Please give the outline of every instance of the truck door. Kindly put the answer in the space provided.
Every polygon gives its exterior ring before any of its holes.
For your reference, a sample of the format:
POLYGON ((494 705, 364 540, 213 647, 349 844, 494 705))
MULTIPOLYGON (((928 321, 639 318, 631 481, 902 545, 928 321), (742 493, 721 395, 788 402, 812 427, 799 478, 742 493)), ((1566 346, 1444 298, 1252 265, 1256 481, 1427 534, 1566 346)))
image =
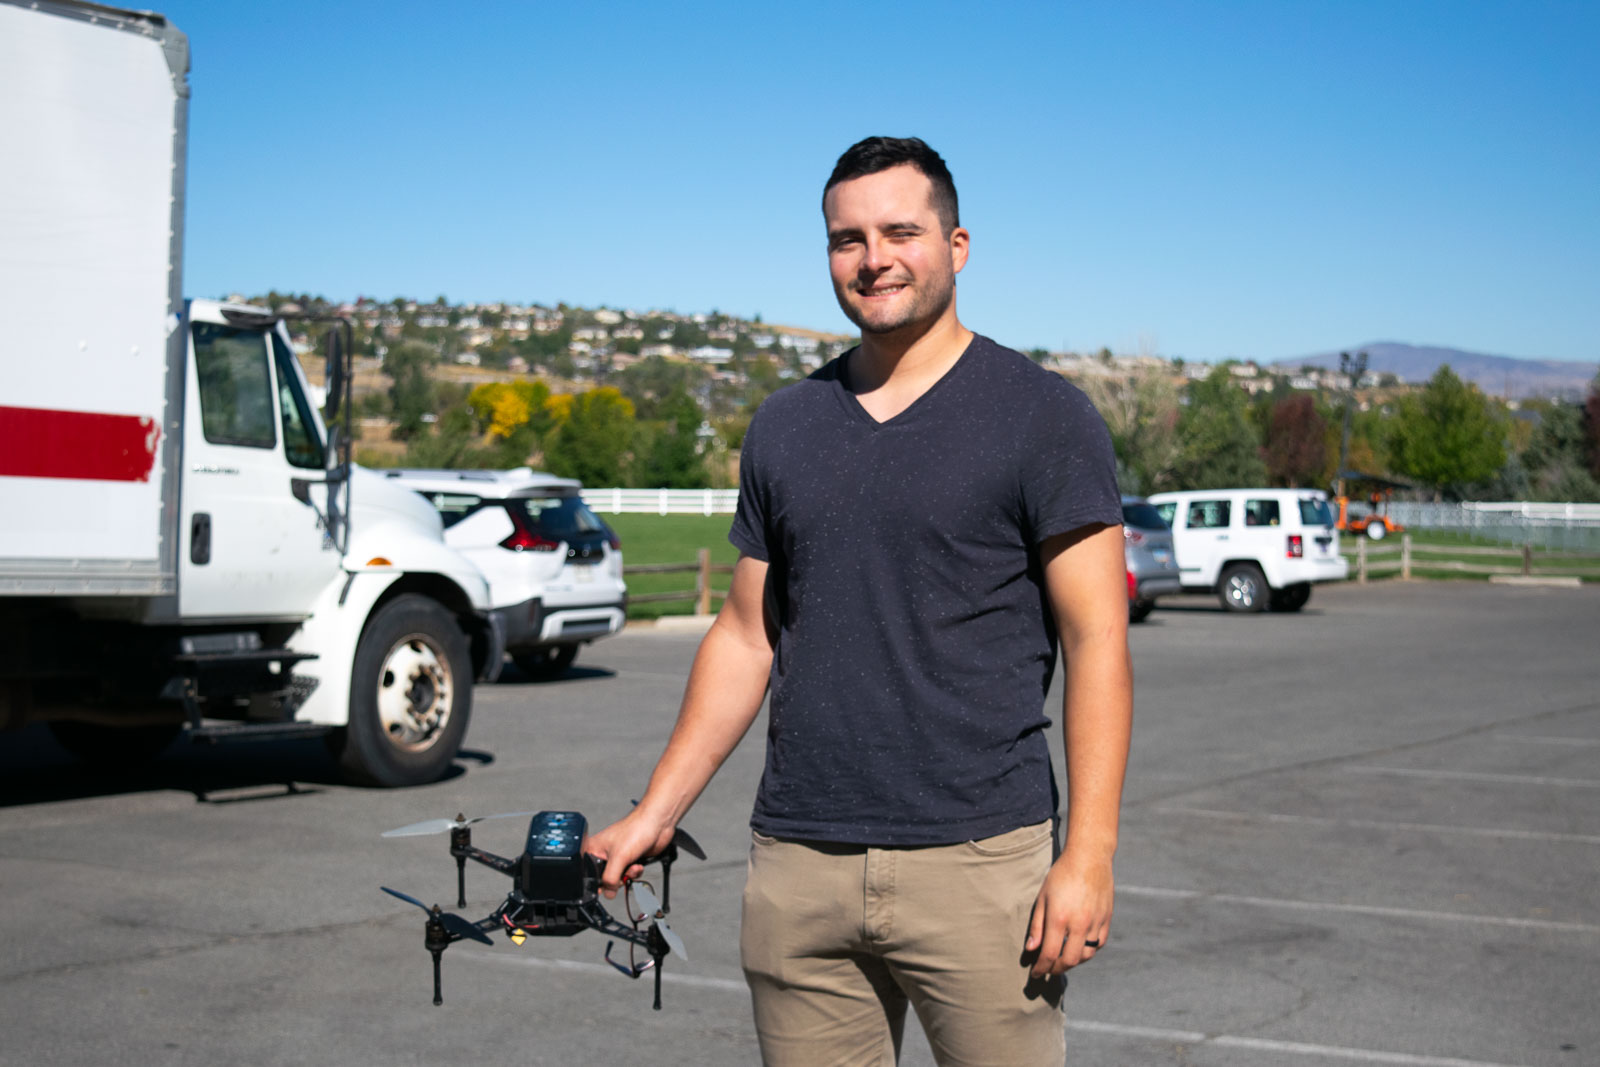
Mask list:
POLYGON ((193 322, 191 328, 184 432, 179 610, 185 618, 299 618, 307 615, 316 597, 340 572, 340 559, 320 525, 318 512, 326 513, 326 487, 323 483, 323 445, 307 402, 287 361, 293 357, 276 331, 211 322, 193 322), (315 483, 301 488, 309 503, 296 498, 295 481, 315 483))

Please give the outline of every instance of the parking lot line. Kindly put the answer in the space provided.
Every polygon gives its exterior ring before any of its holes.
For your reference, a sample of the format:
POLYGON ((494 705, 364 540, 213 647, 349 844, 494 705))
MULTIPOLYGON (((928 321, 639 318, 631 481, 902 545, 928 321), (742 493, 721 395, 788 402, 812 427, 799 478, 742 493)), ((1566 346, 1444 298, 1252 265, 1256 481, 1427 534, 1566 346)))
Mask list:
POLYGON ((1415 768, 1402 768, 1365 765, 1356 765, 1345 768, 1350 772, 1436 779, 1468 781, 1502 784, 1539 785, 1564 788, 1600 788, 1600 779, 1582 779, 1525 775, 1415 768))
MULTIPOLYGON (((1518 1067, 1509 1064, 1342 1046, 1335 1046, 1224 1034, 1209 1034, 1202 1031, 1181 1030, 1074 1019, 1068 1019, 1067 1030, 1081 1033, 1169 1042, 1186 1045, 1208 1045, 1290 1055, 1311 1056, 1402 1067, 1518 1067)), ((615 975, 607 965, 536 957, 517 957, 475 952, 466 955, 473 960, 527 968, 591 973, 609 979, 615 975)), ((663 985, 690 986, 746 994, 747 988, 743 980, 710 976, 666 972, 663 976, 663 985)))
POLYGON ((1385 831, 1402 831, 1580 844, 1600 846, 1600 835, 1593 835, 1500 828, 1475 827, 1379 820, 1347 819, 1275 813, 1258 813, 1187 807, 1165 807, 1152 810, 1159 814, 1200 817, 1229 821, 1316 825, 1385 831))
POLYGON ((1333 902, 1272 898, 1151 886, 1121 885, 1116 888, 1119 895, 1152 899, 1189 900, 1287 910, 1329 912, 1399 919, 1446 922, 1600 935, 1600 924, 1486 915, 1333 902))
POLYGON ((1496 734, 1491 736, 1501 740, 1525 743, 1573 746, 1579 747, 1600 745, 1600 739, 1556 736, 1512 734, 1496 734))

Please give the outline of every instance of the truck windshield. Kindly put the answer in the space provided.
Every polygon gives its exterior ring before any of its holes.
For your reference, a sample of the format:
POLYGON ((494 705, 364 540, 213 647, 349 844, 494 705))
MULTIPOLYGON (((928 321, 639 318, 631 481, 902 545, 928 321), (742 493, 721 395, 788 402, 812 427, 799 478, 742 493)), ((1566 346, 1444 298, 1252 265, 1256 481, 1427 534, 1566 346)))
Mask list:
POLYGON ((271 339, 278 373, 279 401, 286 458, 290 464, 297 467, 321 470, 324 466, 323 445, 316 431, 309 404, 300 388, 300 381, 294 366, 295 357, 278 333, 272 332, 271 339))

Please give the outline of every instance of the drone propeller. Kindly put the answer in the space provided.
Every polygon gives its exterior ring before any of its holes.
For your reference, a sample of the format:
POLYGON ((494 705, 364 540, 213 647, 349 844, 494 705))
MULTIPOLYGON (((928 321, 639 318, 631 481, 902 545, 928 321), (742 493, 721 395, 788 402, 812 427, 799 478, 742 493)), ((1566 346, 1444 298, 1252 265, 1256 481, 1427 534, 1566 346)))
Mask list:
POLYGON ((536 812, 522 811, 495 814, 470 818, 444 819, 432 819, 383 832, 381 836, 386 838, 435 834, 466 827, 482 821, 512 817, 534 816, 536 812))
POLYGON ((416 898, 402 892, 383 886, 379 886, 383 891, 397 898, 419 907, 432 918, 437 918, 446 930, 458 936, 472 939, 493 946, 493 941, 489 936, 472 923, 453 913, 443 912, 436 905, 431 908, 416 898))
POLYGON ((688 958, 684 942, 660 917, 662 910, 660 902, 648 886, 641 882, 634 882, 631 886, 632 893, 645 910, 653 925, 658 928, 674 954, 687 962, 688 958))

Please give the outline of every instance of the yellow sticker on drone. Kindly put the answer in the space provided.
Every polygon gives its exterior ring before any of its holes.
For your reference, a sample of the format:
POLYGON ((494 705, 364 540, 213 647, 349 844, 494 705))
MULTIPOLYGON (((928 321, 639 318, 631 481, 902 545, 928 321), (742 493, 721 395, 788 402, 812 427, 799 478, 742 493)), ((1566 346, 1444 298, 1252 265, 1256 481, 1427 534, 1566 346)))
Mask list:
POLYGON ((519 946, 525 941, 528 936, 524 930, 520 928, 514 927, 509 934, 510 941, 519 946))

